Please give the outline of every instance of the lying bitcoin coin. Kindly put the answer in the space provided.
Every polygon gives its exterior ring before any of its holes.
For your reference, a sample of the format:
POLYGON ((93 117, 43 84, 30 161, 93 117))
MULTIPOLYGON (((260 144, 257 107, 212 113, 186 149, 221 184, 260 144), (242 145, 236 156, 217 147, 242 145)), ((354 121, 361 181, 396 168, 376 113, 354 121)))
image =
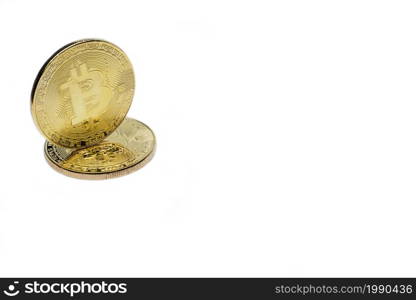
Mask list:
POLYGON ((153 156, 156 144, 155 137, 151 129, 144 124, 134 119, 126 118, 123 122, 110 136, 100 143, 86 148, 73 150, 55 145, 46 140, 44 151, 47 162, 57 171, 69 176, 84 179, 103 179, 116 177, 130 173, 145 165, 153 156))
POLYGON ((57 51, 45 64, 40 71, 33 86, 31 98, 31 111, 35 123, 46 139, 52 143, 66 148, 79 149, 99 143, 112 133, 123 121, 130 107, 134 92, 134 75, 132 66, 126 54, 119 48, 113 44, 102 40, 82 40, 70 44, 57 51))

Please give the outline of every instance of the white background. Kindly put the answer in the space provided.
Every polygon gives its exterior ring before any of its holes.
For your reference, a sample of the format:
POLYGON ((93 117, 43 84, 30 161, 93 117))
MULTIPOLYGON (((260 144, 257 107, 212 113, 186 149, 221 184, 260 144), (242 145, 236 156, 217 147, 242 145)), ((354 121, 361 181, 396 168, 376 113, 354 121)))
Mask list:
POLYGON ((128 1, 0 1, 1 168, 0 174, 0 276, 416 276, 415 202, 416 198, 416 3, 412 1, 128 1), (106 181, 86 181, 69 178, 54 172, 43 159, 43 139, 31 119, 29 102, 32 83, 43 62, 57 49, 69 42, 86 37, 104 38, 120 46, 129 56, 135 68, 137 89, 129 115, 146 123, 156 132, 158 149, 153 161, 139 171, 128 176, 106 181))

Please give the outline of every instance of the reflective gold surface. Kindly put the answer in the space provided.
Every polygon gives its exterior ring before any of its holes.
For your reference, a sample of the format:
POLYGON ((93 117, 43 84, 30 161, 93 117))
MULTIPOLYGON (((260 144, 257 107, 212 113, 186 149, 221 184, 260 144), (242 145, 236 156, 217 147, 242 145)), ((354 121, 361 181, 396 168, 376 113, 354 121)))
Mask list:
POLYGON ((100 40, 82 40, 70 44, 57 51, 46 63, 40 71, 34 85, 32 92, 32 116, 37 126, 49 142, 63 147, 79 149, 99 143, 112 133, 124 119, 130 107, 134 92, 134 75, 132 65, 123 51, 112 43, 100 40))
POLYGON ((140 168, 151 159, 154 153, 156 144, 155 137, 151 129, 144 124, 134 119, 126 118, 122 124, 108 137, 102 143, 82 149, 73 150, 55 145, 47 141, 45 143, 45 156, 50 165, 56 170, 66 175, 78 178, 96 179, 109 178, 115 177, 129 173, 140 168))

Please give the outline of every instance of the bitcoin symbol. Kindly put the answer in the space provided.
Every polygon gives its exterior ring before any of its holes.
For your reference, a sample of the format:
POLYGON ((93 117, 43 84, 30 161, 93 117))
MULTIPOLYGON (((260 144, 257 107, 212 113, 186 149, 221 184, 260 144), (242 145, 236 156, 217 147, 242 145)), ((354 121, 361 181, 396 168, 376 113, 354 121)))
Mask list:
POLYGON ((66 82, 59 87, 63 91, 68 90, 70 96, 72 107, 73 115, 71 119, 71 124, 74 126, 87 122, 91 119, 96 119, 107 110, 108 105, 112 97, 112 91, 106 84, 105 77, 99 70, 93 69, 88 69, 86 63, 80 63, 70 69, 70 76, 66 82))

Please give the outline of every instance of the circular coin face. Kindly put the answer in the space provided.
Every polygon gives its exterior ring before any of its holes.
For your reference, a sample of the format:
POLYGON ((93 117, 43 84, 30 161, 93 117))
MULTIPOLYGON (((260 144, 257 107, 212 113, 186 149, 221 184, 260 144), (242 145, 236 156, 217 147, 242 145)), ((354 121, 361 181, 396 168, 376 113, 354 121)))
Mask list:
POLYGON ((84 179, 103 179, 116 177, 130 173, 145 165, 153 156, 155 149, 155 137, 151 129, 144 124, 134 119, 126 118, 123 122, 110 136, 100 143, 86 148, 73 150, 55 145, 46 140, 44 149, 46 160, 53 168, 59 172, 72 177, 84 179))
POLYGON ((134 75, 131 63, 124 52, 112 43, 100 40, 82 40, 70 44, 60 49, 47 61, 38 74, 33 87, 31 101, 31 111, 35 123, 43 135, 53 144, 74 149, 82 148, 99 143, 112 133, 124 119, 130 107, 134 92, 134 75))

